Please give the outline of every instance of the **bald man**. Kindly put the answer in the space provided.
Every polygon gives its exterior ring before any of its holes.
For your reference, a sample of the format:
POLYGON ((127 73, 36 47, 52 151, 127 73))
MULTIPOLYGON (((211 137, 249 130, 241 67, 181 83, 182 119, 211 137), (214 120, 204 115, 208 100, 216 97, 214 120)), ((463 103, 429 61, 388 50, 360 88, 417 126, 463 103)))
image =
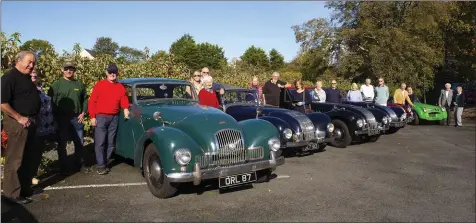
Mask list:
POLYGON ((31 80, 31 74, 34 69, 36 61, 35 53, 29 51, 21 51, 16 56, 16 66, 1 77, 1 110, 5 113, 3 121, 3 127, 8 137, 8 148, 5 152, 4 180, 3 181, 3 192, 5 196, 10 198, 21 204, 29 203, 33 200, 26 198, 32 195, 31 184, 32 180, 29 176, 32 168, 31 154, 34 154, 35 145, 34 144, 37 127, 36 123, 37 117, 40 111, 41 101, 39 92, 36 86, 31 80))

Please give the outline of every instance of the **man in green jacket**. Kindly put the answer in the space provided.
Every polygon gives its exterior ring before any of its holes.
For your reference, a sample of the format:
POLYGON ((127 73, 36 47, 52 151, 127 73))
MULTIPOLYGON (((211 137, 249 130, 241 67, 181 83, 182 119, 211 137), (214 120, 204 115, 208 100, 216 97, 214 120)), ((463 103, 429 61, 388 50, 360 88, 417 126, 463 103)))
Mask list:
POLYGON ((60 165, 60 170, 62 174, 67 175, 71 174, 71 167, 75 171, 79 170, 83 172, 89 172, 90 170, 85 165, 83 146, 84 140, 84 120, 87 109, 87 94, 85 85, 80 80, 76 80, 74 76, 76 69, 75 63, 67 62, 63 66, 63 77, 54 82, 49 89, 48 94, 52 99, 54 118, 58 125, 59 132, 58 137, 58 147, 57 147, 60 165), (75 167, 68 166, 67 158, 66 145, 69 140, 74 141, 76 165, 75 167))

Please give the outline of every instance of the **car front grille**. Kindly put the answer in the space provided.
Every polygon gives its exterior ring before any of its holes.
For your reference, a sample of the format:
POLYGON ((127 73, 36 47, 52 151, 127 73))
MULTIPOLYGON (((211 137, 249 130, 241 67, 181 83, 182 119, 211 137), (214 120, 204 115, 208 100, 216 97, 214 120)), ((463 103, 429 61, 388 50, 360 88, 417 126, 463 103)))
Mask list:
POLYGON ((305 115, 298 112, 295 112, 293 111, 288 113, 293 117, 299 122, 302 132, 304 138, 303 139, 308 141, 316 139, 315 133, 315 129, 314 125, 310 119, 305 115))
POLYGON ((201 168, 213 167, 217 167, 228 166, 246 162, 246 161, 262 159, 264 156, 264 147, 253 147, 246 149, 244 147, 244 143, 242 135, 240 131, 232 129, 225 129, 221 130, 215 134, 216 144, 218 148, 218 152, 211 154, 200 154, 195 157, 195 161, 200 164, 201 168))

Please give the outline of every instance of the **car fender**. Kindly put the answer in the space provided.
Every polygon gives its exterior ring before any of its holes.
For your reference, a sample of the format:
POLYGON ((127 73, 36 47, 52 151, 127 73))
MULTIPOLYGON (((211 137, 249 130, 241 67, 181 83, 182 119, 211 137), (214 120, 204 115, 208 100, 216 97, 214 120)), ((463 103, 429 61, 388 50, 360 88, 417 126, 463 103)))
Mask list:
POLYGON ((321 130, 327 131, 327 125, 333 121, 331 119, 328 114, 315 112, 316 113, 312 113, 306 114, 308 118, 312 121, 315 127, 321 131, 323 131, 321 130))
POLYGON ((270 159, 270 153, 269 149, 268 142, 271 138, 275 137, 279 139, 280 134, 274 125, 270 122, 265 120, 255 119, 250 119, 248 120, 240 121, 238 124, 240 125, 244 135, 246 142, 244 143, 250 147, 262 146, 265 152, 264 159, 270 159))
POLYGON ((181 130, 167 126, 162 126, 147 130, 145 134, 139 139, 134 152, 134 166, 142 168, 142 161, 145 148, 148 143, 152 143, 156 146, 159 157, 161 157, 162 167, 166 174, 174 172, 180 171, 180 165, 177 164, 174 158, 174 152, 179 149, 186 148, 191 152, 192 157, 189 165, 187 165, 187 171, 193 170, 193 164, 195 161, 195 156, 203 153, 202 148, 189 136, 181 130))
POLYGON ((284 129, 288 128, 292 130, 293 130, 287 122, 282 119, 276 117, 268 116, 262 116, 257 119, 265 120, 269 122, 274 125, 274 126, 277 130, 279 135, 279 140, 280 138, 281 142, 286 142, 287 140, 285 139, 283 134, 282 134, 284 129))
POLYGON ((344 110, 333 110, 335 111, 324 112, 332 119, 330 120, 337 119, 338 119, 346 123, 350 131, 353 131, 358 128, 356 122, 359 118, 364 119, 366 118, 359 116, 361 115, 356 115, 356 114, 350 111, 344 110))

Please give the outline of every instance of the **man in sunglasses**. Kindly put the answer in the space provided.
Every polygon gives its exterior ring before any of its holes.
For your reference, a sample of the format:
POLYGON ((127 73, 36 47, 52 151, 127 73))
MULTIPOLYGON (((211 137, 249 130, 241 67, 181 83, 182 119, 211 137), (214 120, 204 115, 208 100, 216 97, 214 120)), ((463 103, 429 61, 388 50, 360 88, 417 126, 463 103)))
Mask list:
POLYGON ((333 103, 341 103, 342 97, 341 93, 339 89, 337 89, 337 84, 336 80, 332 80, 331 83, 331 88, 328 88, 325 90, 326 94, 326 102, 333 103))
POLYGON ((77 171, 78 169, 83 172, 89 172, 90 170, 85 165, 85 160, 83 148, 84 138, 84 120, 87 109, 87 96, 86 88, 82 81, 75 79, 76 65, 71 62, 65 62, 62 67, 63 77, 54 82, 49 89, 48 94, 52 99, 52 102, 54 118, 58 125, 58 143, 57 148, 60 165, 60 172, 64 175, 69 175, 73 172, 77 171), (75 148, 75 166, 70 166, 67 161, 67 153, 66 148, 68 140, 72 140, 75 148))
POLYGON ((389 90, 384 81, 383 78, 379 78, 378 81, 378 85, 375 89, 375 103, 383 106, 387 106, 387 102, 389 98, 389 90))
MULTIPOLYGON (((212 90, 220 93, 220 95, 222 95, 224 94, 224 90, 223 86, 220 85, 220 84, 213 82, 212 86, 212 90)), ((211 76, 208 68, 206 67, 204 67, 201 71, 201 77, 202 75, 201 79, 203 83, 203 78, 207 76, 211 76)))
POLYGON ((119 74, 118 67, 114 64, 110 64, 106 70, 106 79, 97 82, 93 89, 88 105, 88 109, 91 119, 91 125, 95 126, 94 137, 97 166, 97 173, 100 175, 108 174, 110 171, 108 164, 115 147, 116 136, 118 128, 119 113, 121 108, 124 110, 124 118, 129 120, 129 102, 125 87, 120 83, 117 82, 117 77, 119 74))

